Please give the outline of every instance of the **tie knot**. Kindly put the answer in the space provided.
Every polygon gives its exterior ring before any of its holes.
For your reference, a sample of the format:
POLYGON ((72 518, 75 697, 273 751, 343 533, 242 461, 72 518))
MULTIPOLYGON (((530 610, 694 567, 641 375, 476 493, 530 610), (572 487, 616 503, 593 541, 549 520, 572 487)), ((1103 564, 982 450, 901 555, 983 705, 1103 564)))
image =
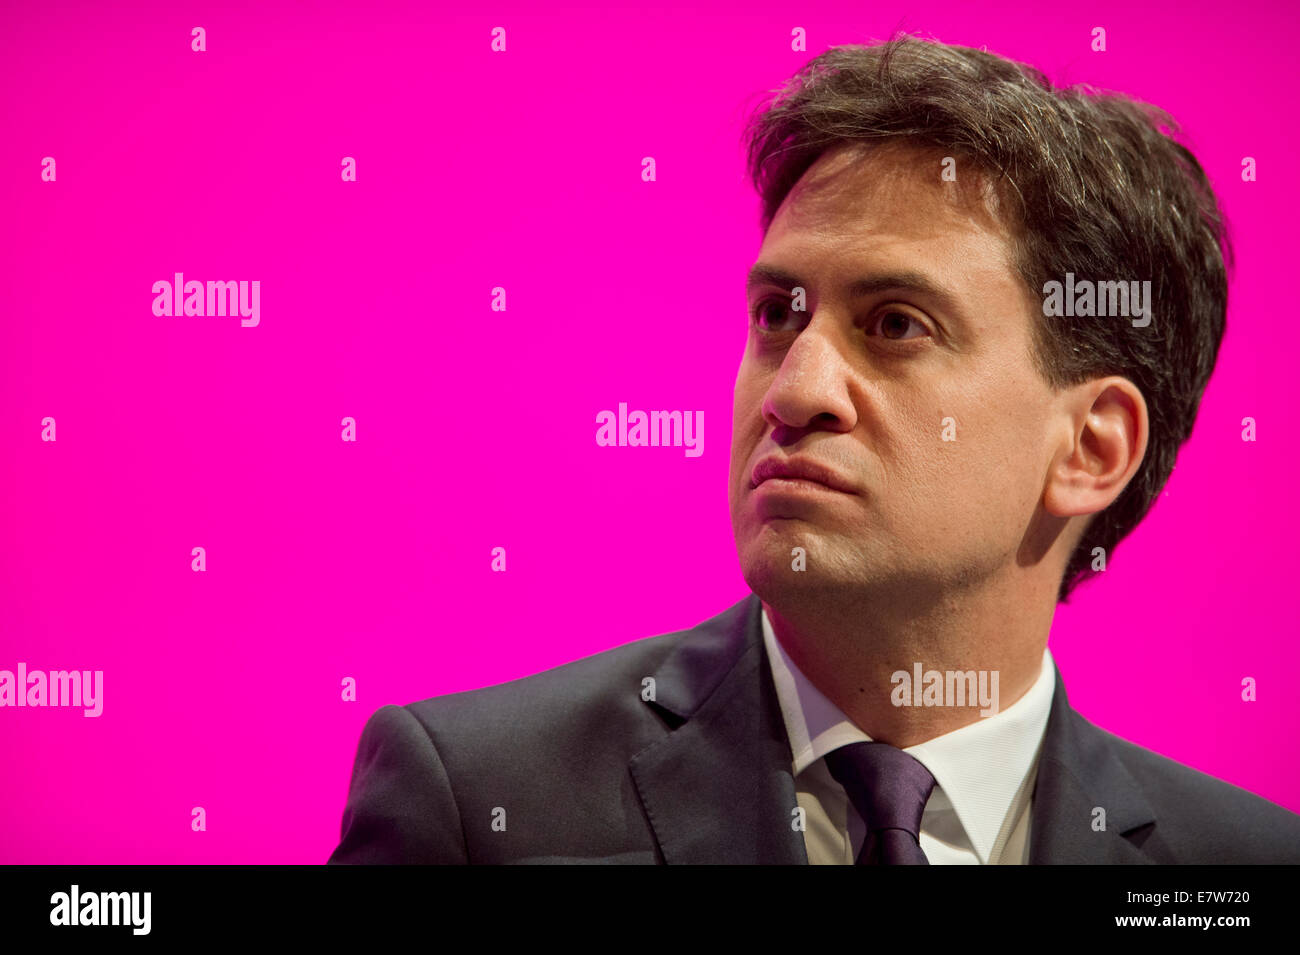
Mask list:
POLYGON ((935 785, 935 778, 918 760, 896 747, 881 742, 858 742, 843 746, 825 755, 826 763, 832 775, 845 789, 850 800, 871 834, 890 829, 904 830, 915 840, 919 838, 920 824, 925 805, 935 785))

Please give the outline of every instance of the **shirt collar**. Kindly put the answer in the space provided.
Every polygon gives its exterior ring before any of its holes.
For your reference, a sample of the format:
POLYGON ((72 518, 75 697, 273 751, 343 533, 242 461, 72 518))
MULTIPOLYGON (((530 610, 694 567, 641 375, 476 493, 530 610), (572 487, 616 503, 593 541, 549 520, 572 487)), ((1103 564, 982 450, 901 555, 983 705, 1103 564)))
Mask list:
MULTIPOLYGON (((937 787, 951 804, 981 862, 986 864, 1012 802, 1033 767, 1046 726, 1055 689, 1055 666, 1045 646, 1039 676, 1026 694, 1006 709, 904 750, 922 763, 935 778, 937 787)), ((805 677, 779 644, 764 608, 761 614, 764 641, 793 756, 793 773, 795 777, 828 753, 844 745, 871 739, 805 677)))

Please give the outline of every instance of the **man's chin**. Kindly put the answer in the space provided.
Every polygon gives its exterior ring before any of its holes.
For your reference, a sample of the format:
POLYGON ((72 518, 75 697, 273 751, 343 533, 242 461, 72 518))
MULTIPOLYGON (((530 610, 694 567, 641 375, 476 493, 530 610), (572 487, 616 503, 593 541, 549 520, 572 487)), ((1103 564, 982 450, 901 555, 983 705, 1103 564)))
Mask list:
POLYGON ((772 553, 768 548, 741 560, 742 574, 750 590, 766 602, 774 606, 795 602, 801 603, 809 600, 829 598, 843 594, 846 588, 852 589, 853 583, 828 576, 824 567, 815 570, 808 551, 791 553, 792 548, 782 553, 772 553))
POLYGON ((737 549, 743 564, 764 565, 793 576, 816 575, 834 565, 842 565, 852 551, 855 559, 860 560, 860 551, 840 533, 832 531, 821 523, 794 518, 780 518, 757 522, 745 528, 745 533, 737 539, 737 549))

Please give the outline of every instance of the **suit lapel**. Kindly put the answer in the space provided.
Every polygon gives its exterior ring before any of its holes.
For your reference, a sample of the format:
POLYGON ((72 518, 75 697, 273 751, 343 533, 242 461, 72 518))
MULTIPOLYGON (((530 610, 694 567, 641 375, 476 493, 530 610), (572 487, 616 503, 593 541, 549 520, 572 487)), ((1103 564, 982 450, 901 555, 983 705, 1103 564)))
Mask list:
POLYGON ((1069 706, 1061 674, 1057 668, 1053 702, 1043 742, 1033 800, 1030 834, 1030 864, 1137 864, 1154 862, 1140 847, 1156 818, 1136 781, 1113 752, 1109 738, 1069 706), (1094 819, 1100 819, 1097 809, 1105 810, 1105 831, 1094 830, 1094 819))
POLYGON ((663 739, 637 754, 628 766, 667 864, 808 864, 802 833, 791 828, 797 803, 792 774, 792 756, 761 636, 761 602, 752 595, 689 632, 654 675, 657 707, 673 730, 663 739))
MULTIPOLYGON (((628 767, 667 864, 808 864, 803 835, 791 826, 797 802, 792 774, 792 756, 762 639, 759 598, 752 594, 719 615, 689 631, 655 674, 656 706, 672 730, 665 738, 635 755, 628 767)), ((1109 738, 1070 707, 1059 669, 1040 756, 1032 810, 1030 864, 1137 864, 1154 862, 1140 847, 1156 818, 1135 779, 1113 753, 1109 738), (1093 829, 1097 808, 1105 809, 1105 831, 1093 829)))

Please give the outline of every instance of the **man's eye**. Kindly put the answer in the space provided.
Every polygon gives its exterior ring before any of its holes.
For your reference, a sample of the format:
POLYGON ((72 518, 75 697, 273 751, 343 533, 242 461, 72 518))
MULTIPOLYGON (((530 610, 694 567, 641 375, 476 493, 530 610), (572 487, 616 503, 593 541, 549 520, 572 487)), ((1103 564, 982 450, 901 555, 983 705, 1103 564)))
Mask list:
POLYGON ((881 312, 878 319, 871 324, 871 329, 879 328, 879 334, 886 339, 897 340, 919 337, 921 335, 908 335, 909 326, 914 326, 923 335, 928 333, 925 325, 908 314, 897 310, 881 312))
POLYGON ((771 325, 780 326, 783 322, 788 321, 789 309, 785 303, 772 299, 768 299, 759 302, 751 309, 750 313, 753 323, 757 325, 760 330, 771 331, 771 325), (769 321, 765 325, 765 319, 769 321))
MULTIPOLYGON (((883 311, 869 326, 868 332, 890 340, 908 340, 928 335, 929 331, 924 323, 907 313, 895 309, 883 311)), ((751 322, 761 331, 771 333, 784 331, 783 325, 791 321, 794 317, 787 303, 774 299, 764 299, 750 309, 751 322)))

